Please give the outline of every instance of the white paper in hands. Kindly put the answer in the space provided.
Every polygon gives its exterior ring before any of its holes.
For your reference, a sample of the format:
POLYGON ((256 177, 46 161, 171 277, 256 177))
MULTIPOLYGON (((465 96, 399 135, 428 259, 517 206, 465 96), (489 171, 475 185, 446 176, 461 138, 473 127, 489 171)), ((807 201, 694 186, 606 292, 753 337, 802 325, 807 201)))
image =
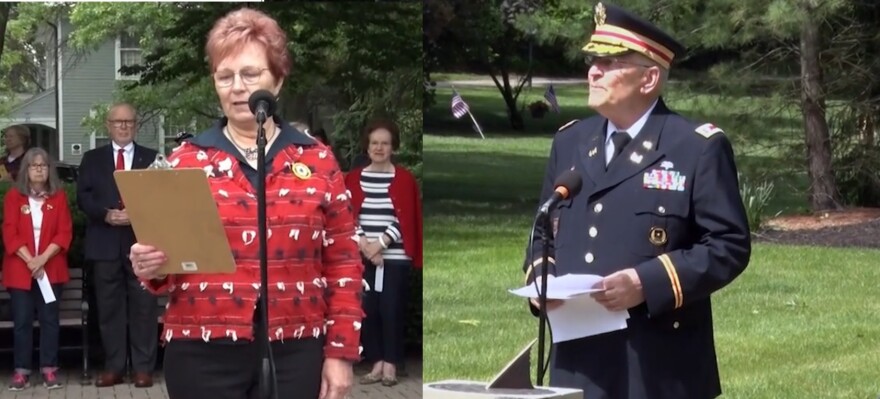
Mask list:
POLYGON ((47 275, 44 270, 41 277, 37 279, 38 285, 42 294, 45 303, 49 304, 57 300, 56 299, 47 275))
MULTIPOLYGON (((628 311, 613 312, 606 309, 588 294, 602 291, 602 288, 591 288, 600 282, 603 278, 597 275, 589 275, 570 274, 559 277, 552 278, 547 281, 547 298, 564 300, 563 304, 547 312, 547 317, 552 329, 552 342, 557 343, 624 329, 628 326, 626 321, 629 317, 628 311)), ((539 288, 534 283, 524 287, 509 291, 515 295, 528 298, 537 298, 539 288)))
MULTIPOLYGON (((568 299, 578 295, 593 293, 602 291, 602 288, 591 288, 603 281, 603 277, 596 275, 576 274, 569 274, 562 276, 548 279, 547 284, 547 299, 568 299)), ((535 282, 529 285, 518 289, 509 291, 515 295, 528 298, 538 298, 538 293, 541 287, 535 282)))

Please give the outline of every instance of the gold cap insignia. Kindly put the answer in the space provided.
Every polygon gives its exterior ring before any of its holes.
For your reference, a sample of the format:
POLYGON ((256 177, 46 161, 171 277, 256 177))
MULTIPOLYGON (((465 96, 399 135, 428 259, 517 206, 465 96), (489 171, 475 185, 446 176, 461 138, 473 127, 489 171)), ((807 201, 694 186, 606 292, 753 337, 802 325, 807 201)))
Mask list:
POLYGON ((597 26, 604 25, 606 18, 606 10, 603 4, 601 2, 596 4, 595 10, 594 21, 597 26))
POLYGON ((30 207, 27 205, 23 205, 21 208, 21 213, 26 215, 29 214, 30 214, 30 207))
POLYGON ((668 239, 666 230, 659 227, 652 227, 650 231, 649 241, 654 245, 659 246, 665 245, 668 239))
POLYGON ((311 178, 311 172, 310 168, 306 165, 302 163, 296 163, 291 166, 291 169, 295 176, 303 180, 311 178))

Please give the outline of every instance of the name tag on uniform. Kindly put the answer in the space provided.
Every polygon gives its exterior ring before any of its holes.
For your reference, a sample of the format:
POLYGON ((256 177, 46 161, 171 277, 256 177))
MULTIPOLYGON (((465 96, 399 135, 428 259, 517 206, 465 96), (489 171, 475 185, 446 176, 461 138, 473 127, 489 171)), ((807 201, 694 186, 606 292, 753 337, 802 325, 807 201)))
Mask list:
POLYGON ((675 191, 684 191, 685 189, 686 176, 682 175, 679 171, 655 169, 645 173, 643 177, 643 187, 649 189, 655 189, 675 191))

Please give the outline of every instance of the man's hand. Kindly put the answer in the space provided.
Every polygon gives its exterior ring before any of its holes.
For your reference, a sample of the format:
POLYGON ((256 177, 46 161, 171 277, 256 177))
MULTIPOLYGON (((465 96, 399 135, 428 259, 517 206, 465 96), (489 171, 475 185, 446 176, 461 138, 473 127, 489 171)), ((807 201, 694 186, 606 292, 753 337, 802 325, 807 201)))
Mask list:
POLYGON ((130 225, 130 221, 126 210, 122 209, 124 210, 118 210, 115 215, 116 221, 118 225, 130 225))
POLYGON ((126 210, 108 209, 107 214, 105 217, 105 222, 111 225, 116 226, 122 226, 130 224, 127 214, 126 210))
POLYGON ((117 225, 115 221, 116 220, 115 213, 119 211, 118 210, 112 209, 108 209, 104 220, 107 224, 112 225, 117 225))
MULTIPOLYGON (((557 308, 563 304, 565 300, 555 299, 547 299, 546 304, 546 311, 550 311, 557 308)), ((530 302, 536 309, 540 310, 540 304, 538 298, 531 298, 530 302)), ((542 279, 541 275, 535 278, 535 283, 540 291, 542 287, 541 285, 542 279)), ((551 279, 556 277, 548 274, 548 284, 551 279)))
POLYGON ((641 282, 637 273, 634 268, 629 268, 614 273, 604 278, 596 288, 604 288, 604 291, 591 294, 596 301, 610 311, 621 311, 629 309, 638 305, 645 301, 644 295, 641 282))

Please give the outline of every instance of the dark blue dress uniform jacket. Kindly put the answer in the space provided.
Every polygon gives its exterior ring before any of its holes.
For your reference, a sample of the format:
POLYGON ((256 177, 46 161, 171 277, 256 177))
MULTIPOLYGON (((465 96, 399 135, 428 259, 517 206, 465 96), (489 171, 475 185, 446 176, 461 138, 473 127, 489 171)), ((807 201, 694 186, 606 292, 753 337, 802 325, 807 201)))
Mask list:
MULTIPOLYGON (((669 110, 660 99, 640 132, 605 169, 605 144, 607 119, 597 116, 574 123, 557 133, 550 153, 540 203, 546 201, 553 192, 553 182, 560 174, 573 168, 583 176, 583 188, 579 195, 561 202, 551 215, 555 232, 551 245, 549 273, 558 276, 570 273, 608 275, 626 268, 635 268, 642 282, 645 302, 629 310, 628 329, 556 344, 551 350, 550 385, 583 389, 585 399, 694 399, 718 397, 721 391, 714 347, 710 294, 730 283, 746 268, 751 254, 750 233, 738 186, 738 178, 731 144, 723 132, 711 125, 694 123, 669 110)), ((541 272, 541 236, 537 234, 524 266, 527 282, 541 272)))

